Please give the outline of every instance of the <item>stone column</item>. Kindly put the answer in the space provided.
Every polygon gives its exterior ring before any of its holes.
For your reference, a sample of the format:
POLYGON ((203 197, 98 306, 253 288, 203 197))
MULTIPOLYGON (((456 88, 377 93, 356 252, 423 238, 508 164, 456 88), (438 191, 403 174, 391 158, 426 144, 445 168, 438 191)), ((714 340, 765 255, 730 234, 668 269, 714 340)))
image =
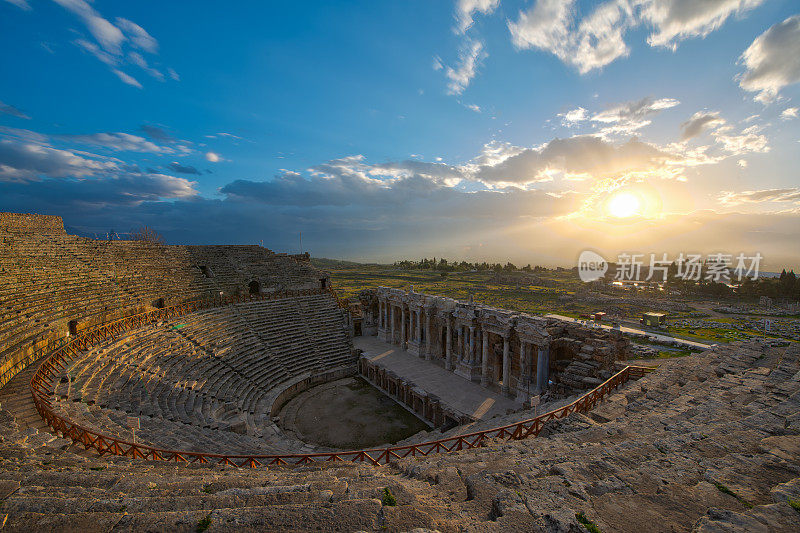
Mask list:
POLYGON ((467 326, 462 325, 460 328, 461 340, 460 354, 462 362, 468 362, 468 330, 467 326))
POLYGON ((510 372, 510 343, 507 335, 503 337, 503 354, 502 377, 502 385, 501 390, 503 394, 508 394, 509 390, 510 372))
POLYGON ((431 360, 433 356, 432 355, 432 316, 429 310, 426 314, 426 348, 427 346, 426 355, 426 360, 431 360))
POLYGON ((483 328, 482 333, 482 368, 481 385, 485 387, 488 386, 490 381, 489 376, 489 366, 488 368, 489 359, 488 346, 489 334, 487 330, 483 328))
POLYGON ((548 385, 549 375, 549 347, 545 346, 540 346, 538 350, 537 371, 537 381, 536 388, 538 394, 544 392, 548 385))
POLYGON ((391 331, 390 343, 395 344, 395 318, 396 314, 394 305, 389 304, 390 318, 390 333, 391 331))
POLYGON ((406 326, 406 312, 405 305, 401 303, 401 328, 400 347, 405 350, 406 326))
POLYGON ((452 370, 454 365, 452 359, 452 347, 451 349, 452 341, 452 330, 450 320, 446 318, 446 344, 445 348, 446 360, 446 370, 452 370))
POLYGON ((421 336, 422 331, 421 326, 421 315, 422 309, 420 308, 416 310, 416 341, 421 344, 422 339, 421 336))
POLYGON ((474 337, 475 331, 475 326, 469 326, 469 361, 471 365, 475 365, 475 341, 474 337))

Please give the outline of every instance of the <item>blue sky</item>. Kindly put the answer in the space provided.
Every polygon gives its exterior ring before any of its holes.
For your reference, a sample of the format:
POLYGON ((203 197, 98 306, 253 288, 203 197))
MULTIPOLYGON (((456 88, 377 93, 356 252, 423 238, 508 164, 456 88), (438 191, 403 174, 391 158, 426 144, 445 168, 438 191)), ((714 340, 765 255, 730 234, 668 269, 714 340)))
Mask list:
POLYGON ((0 0, 0 210, 60 214, 73 231, 90 234, 150 224, 175 243, 263 243, 276 250, 295 251, 301 230, 305 246, 319 256, 381 261, 426 255, 568 265, 587 246, 612 256, 622 251, 764 253, 769 267, 800 266, 799 93, 800 69, 800 6, 790 0, 608 0, 603 2, 483 0, 378 2, 111 2, 104 0, 0 0))

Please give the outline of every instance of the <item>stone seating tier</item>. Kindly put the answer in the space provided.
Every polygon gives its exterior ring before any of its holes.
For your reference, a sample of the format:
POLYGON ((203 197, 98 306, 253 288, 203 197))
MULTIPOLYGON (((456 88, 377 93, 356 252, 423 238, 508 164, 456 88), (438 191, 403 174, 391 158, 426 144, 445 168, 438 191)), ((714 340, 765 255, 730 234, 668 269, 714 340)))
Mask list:
POLYGON ((34 358, 68 335, 71 321, 78 332, 97 323, 106 322, 155 307, 173 305, 186 301, 215 296, 248 293, 250 282, 257 281, 259 290, 318 288, 327 275, 309 264, 258 246, 176 246, 126 241, 101 241, 64 234, 59 217, 43 217, 0 213, 0 387, 34 358), (39 228, 56 228, 52 231, 35 231, 39 228))
POLYGON ((199 311, 141 328, 94 347, 72 360, 56 380, 53 392, 55 409, 75 422, 103 433, 127 439, 131 438, 127 416, 141 417, 142 430, 137 436, 144 442, 156 447, 241 453, 294 453, 306 446, 298 441, 284 438, 270 418, 274 401, 282 391, 299 379, 335 368, 356 365, 341 309, 330 294, 321 294, 247 302, 199 311))

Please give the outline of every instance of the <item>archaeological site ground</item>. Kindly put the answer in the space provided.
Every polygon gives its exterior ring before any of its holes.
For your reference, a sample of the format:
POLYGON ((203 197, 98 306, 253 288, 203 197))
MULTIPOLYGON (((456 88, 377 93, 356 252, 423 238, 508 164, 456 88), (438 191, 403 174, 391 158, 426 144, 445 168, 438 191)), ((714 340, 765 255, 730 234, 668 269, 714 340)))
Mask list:
POLYGON ((724 312, 725 302, 642 291, 619 296, 613 287, 584 286, 568 271, 451 272, 448 276, 395 266, 345 264, 280 253, 258 246, 182 246, 143 241, 97 240, 67 234, 60 217, 0 213, 0 530, 5 531, 704 531, 800 531, 800 353, 796 313, 738 304, 724 312), (669 325, 636 329, 635 314, 656 309, 670 311, 669 325), (767 335, 745 325, 771 312, 785 329, 767 335), (580 316, 602 308, 608 313, 587 321, 580 316))

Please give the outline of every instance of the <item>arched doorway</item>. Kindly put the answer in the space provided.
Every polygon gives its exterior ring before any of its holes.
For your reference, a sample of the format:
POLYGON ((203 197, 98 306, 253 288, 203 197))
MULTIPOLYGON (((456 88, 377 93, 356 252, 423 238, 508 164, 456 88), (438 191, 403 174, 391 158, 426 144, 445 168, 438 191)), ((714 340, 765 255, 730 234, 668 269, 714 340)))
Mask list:
POLYGON ((261 293, 260 292, 260 286, 259 282, 254 280, 250 282, 248 286, 249 288, 249 294, 253 295, 261 293))
POLYGON ((68 323, 68 331, 70 336, 76 336, 77 334, 77 324, 78 324, 77 320, 72 319, 68 323))

